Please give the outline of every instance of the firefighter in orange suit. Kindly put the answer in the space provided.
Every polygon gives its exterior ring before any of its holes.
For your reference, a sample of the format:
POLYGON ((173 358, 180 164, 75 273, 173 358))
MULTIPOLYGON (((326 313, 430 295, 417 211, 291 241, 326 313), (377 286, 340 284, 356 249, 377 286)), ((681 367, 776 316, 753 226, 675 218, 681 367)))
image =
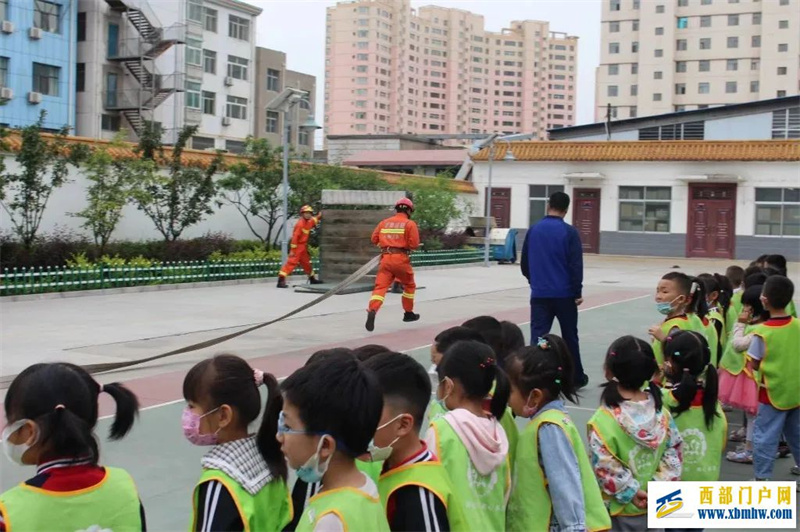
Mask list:
POLYGON ((403 321, 410 322, 418 320, 420 316, 413 312, 416 285, 410 259, 410 253, 419 247, 420 243, 419 231, 415 222, 410 219, 413 211, 413 203, 406 197, 397 202, 395 206, 396 214, 380 222, 374 230, 371 241, 381 248, 382 256, 373 292, 369 303, 366 327, 367 331, 373 331, 375 319, 377 313, 384 301, 385 294, 395 280, 401 283, 403 287, 402 302, 404 313, 403 321))
POLYGON ((324 281, 317 279, 312 267, 310 257, 307 246, 310 236, 311 230, 315 228, 322 216, 321 212, 315 217, 311 206, 305 205, 300 209, 301 217, 295 226, 291 240, 288 260, 283 266, 279 272, 277 288, 288 288, 286 281, 286 277, 291 274, 296 267, 300 265, 308 276, 310 284, 320 284, 324 281))

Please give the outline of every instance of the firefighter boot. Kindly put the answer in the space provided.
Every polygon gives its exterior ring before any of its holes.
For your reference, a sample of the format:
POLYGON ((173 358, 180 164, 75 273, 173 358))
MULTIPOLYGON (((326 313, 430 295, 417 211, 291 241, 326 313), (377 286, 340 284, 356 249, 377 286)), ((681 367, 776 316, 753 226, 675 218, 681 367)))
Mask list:
POLYGON ((282 276, 279 276, 278 279, 277 284, 277 288, 288 288, 288 284, 286 282, 286 278, 282 276))
POLYGON ((317 285, 325 283, 324 282, 316 277, 316 275, 312 275, 308 277, 309 284, 313 285, 317 285))
POLYGON ((366 322, 365 327, 367 331, 372 332, 374 329, 376 315, 376 311, 374 310, 369 310, 366 322))
POLYGON ((420 315, 416 313, 412 312, 405 312, 404 314, 403 321, 406 322, 412 322, 416 321, 420 319, 420 315))

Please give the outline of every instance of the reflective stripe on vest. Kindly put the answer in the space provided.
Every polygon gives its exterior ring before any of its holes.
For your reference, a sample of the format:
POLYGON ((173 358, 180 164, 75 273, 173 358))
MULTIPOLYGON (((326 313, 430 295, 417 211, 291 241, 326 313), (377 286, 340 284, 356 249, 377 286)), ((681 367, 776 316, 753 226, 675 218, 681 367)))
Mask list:
POLYGON ((320 519, 326 515, 333 513, 342 521, 344 532, 390 532, 384 509, 378 498, 373 498, 360 490, 352 488, 341 488, 317 494, 309 500, 299 521, 296 532, 312 532, 320 519))
MULTIPOLYGON (((677 317, 675 318, 667 319, 660 326, 662 332, 667 335, 674 327, 682 330, 691 330, 691 324, 688 318, 677 317)), ((664 360, 663 350, 661 341, 653 340, 652 347, 657 362, 659 367, 663 366, 664 360)))

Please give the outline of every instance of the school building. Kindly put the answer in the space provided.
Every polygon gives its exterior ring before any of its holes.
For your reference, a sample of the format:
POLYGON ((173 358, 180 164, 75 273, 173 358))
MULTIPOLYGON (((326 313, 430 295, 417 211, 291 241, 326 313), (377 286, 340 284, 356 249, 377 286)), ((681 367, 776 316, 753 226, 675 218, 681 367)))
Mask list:
MULTIPOLYGON (((492 191, 491 212, 501 226, 521 229, 520 234, 544 215, 547 197, 556 190, 566 191, 573 200, 567 221, 579 228, 585 252, 630 255, 748 259, 764 253, 781 253, 791 260, 800 260, 800 139, 800 96, 733 106, 615 122, 611 124, 611 140, 577 140, 605 133, 606 123, 558 130, 557 134, 571 140, 543 142, 531 141, 497 144, 492 167, 492 191), (508 149, 514 160, 504 160, 508 149)), ((489 154, 486 148, 473 157, 471 179, 479 193, 478 205, 485 205, 489 179, 489 154)))

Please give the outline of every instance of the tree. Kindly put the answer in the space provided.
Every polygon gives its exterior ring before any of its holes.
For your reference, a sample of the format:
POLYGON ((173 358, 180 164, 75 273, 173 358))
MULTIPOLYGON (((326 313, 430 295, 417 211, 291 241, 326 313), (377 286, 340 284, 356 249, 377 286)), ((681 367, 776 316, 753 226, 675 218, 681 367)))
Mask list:
MULTIPOLYGON (((137 207, 149 217, 166 241, 177 240, 186 229, 202 221, 204 217, 213 213, 213 201, 216 195, 215 174, 222 168, 222 157, 220 152, 205 169, 185 165, 182 159, 182 155, 188 141, 197 132, 198 126, 187 126, 180 131, 167 166, 168 173, 166 176, 157 172, 151 172, 132 189, 132 196, 137 207)), ((137 150, 143 160, 151 161, 155 167, 164 156, 162 137, 163 130, 159 124, 148 122, 143 130, 137 150)))
MULTIPOLYGON (((134 158, 114 159, 105 147, 93 151, 86 161, 86 177, 90 184, 87 188, 87 206, 82 210, 71 215, 85 220, 82 226, 91 232, 99 252, 97 256, 102 256, 113 232, 121 219, 123 207, 132 199, 132 192, 137 185, 147 180, 149 176, 155 173, 156 169, 152 160, 134 158)), ((112 145, 121 145, 121 138, 116 138, 112 145)))
POLYGON ((413 194, 414 210, 413 218, 421 230, 446 230, 450 221, 461 216, 462 210, 456 193, 451 187, 452 180, 444 177, 435 177, 437 178, 413 180, 403 187, 413 194))
POLYGON ((87 146, 79 144, 71 144, 67 142, 68 127, 64 127, 50 139, 42 138, 42 125, 47 112, 42 111, 38 121, 20 130, 22 144, 15 161, 21 166, 19 173, 5 172, 5 168, 0 168, 0 204, 9 216, 14 232, 26 249, 30 249, 37 236, 47 204, 53 192, 68 182, 68 174, 70 166, 78 167, 88 154, 87 146))
POLYGON ((249 138, 246 143, 245 156, 247 160, 235 164, 228 168, 228 174, 218 182, 221 202, 231 205, 241 214, 251 232, 269 249, 273 244, 273 233, 283 215, 280 188, 282 177, 282 169, 280 155, 280 149, 272 147, 266 139, 249 138), (260 220, 267 228, 260 230, 255 225, 260 220))

